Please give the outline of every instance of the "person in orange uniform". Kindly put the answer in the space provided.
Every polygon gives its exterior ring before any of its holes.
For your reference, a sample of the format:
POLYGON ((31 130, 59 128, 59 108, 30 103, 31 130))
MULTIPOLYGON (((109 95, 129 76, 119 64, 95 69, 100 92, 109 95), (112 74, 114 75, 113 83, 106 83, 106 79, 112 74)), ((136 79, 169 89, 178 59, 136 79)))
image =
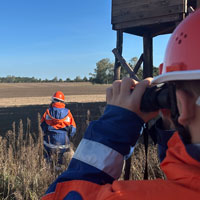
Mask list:
POLYGON ((138 82, 130 78, 125 78, 121 81, 115 81, 111 87, 107 89, 107 105, 104 113, 99 120, 91 122, 86 132, 75 153, 67 170, 57 178, 57 179, 48 189, 42 200, 127 200, 131 199, 136 200, 175 200, 179 199, 184 200, 195 200, 200 199, 200 61, 199 57, 200 47, 200 10, 197 10, 181 22, 172 34, 167 47, 163 64, 162 74, 154 78, 148 78, 140 82, 138 82), (172 114, 171 118, 177 131, 171 136, 167 142, 168 147, 166 155, 161 164, 161 168, 167 177, 166 180, 159 179, 153 180, 127 181, 118 181, 123 165, 124 157, 129 153, 130 147, 135 145, 144 124, 159 114, 156 112, 142 112, 140 109, 141 99, 146 88, 159 83, 168 83, 170 92, 170 100, 173 104, 170 110, 172 114))
POLYGON ((65 107, 65 98, 64 94, 60 91, 57 91, 52 97, 52 101, 49 107, 44 114, 41 120, 41 127, 43 131, 44 135, 43 139, 44 139, 45 156, 47 160, 51 161, 51 157, 53 153, 58 153, 58 163, 62 165, 62 161, 63 155, 64 153, 70 150, 70 139, 75 135, 76 131, 76 124, 70 110, 65 107))

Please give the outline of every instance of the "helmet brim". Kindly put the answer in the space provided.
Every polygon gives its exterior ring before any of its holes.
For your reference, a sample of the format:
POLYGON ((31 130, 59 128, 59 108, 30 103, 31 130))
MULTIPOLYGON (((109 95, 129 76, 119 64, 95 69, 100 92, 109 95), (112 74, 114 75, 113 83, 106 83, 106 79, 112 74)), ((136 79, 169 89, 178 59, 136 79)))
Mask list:
POLYGON ((157 84, 164 83, 169 81, 173 81, 190 80, 200 80, 200 70, 192 70, 188 71, 180 71, 168 72, 155 77, 152 81, 151 83, 155 85, 157 84))

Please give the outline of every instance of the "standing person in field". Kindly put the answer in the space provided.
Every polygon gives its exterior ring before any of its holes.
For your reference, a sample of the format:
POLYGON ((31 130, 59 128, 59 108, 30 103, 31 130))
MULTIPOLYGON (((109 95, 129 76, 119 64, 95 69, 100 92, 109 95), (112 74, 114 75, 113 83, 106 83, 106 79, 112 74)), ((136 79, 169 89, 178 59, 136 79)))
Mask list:
POLYGON ((166 51, 163 65, 162 74, 154 78, 148 78, 143 81, 138 82, 130 78, 125 78, 121 81, 115 81, 111 87, 107 89, 107 106, 103 115, 100 119, 91 123, 88 128, 72 159, 68 169, 58 177, 56 181, 51 185, 42 200, 109 200, 167 200, 195 200, 200 199, 200 61, 199 57, 200 47, 200 10, 197 10, 180 23, 173 33, 169 41, 166 51), (169 97, 171 108, 171 119, 176 129, 175 133, 167 140, 168 147, 166 155, 161 163, 161 168, 166 176, 166 180, 159 179, 153 180, 125 181, 117 181, 120 176, 125 156, 129 153, 130 147, 135 145, 140 135, 140 132, 145 123, 158 115, 158 111, 154 112, 142 112, 140 108, 141 100, 145 90, 153 84, 159 84, 162 83, 167 84, 169 91, 169 97))
POLYGON ((51 160, 51 156, 57 154, 58 156, 58 163, 62 165, 63 154, 70 151, 70 139, 75 135, 76 131, 76 124, 70 110, 65 107, 65 98, 64 94, 60 91, 57 91, 52 97, 52 101, 49 107, 44 114, 41 120, 41 127, 43 131, 44 135, 43 139, 44 139, 45 156, 49 161, 51 160))

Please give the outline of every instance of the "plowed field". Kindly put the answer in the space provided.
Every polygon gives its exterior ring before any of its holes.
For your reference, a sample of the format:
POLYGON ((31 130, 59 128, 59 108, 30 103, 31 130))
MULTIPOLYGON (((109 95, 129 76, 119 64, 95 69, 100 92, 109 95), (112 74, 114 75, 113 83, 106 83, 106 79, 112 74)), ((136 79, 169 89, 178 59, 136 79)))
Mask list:
POLYGON ((20 106, 25 105, 36 105, 49 104, 51 100, 51 96, 53 95, 55 91, 60 90, 65 94, 66 98, 66 102, 105 102, 105 95, 106 89, 110 85, 103 85, 87 83, 0 83, 0 107, 20 106))

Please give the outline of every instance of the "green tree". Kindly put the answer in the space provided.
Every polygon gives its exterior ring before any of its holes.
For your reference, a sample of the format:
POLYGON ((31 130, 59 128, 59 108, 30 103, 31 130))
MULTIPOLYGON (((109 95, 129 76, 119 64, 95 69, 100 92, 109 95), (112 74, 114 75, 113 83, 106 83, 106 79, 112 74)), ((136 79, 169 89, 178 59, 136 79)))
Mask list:
POLYGON ((52 80, 52 82, 58 82, 58 79, 56 75, 52 80))
POLYGON ((70 78, 66 78, 65 82, 71 82, 72 80, 70 78))
MULTIPOLYGON (((130 59, 129 65, 133 70, 134 68, 137 63, 138 59, 137 57, 134 57, 130 59)), ((143 78, 143 67, 141 64, 141 66, 138 70, 136 74, 139 79, 142 80, 143 78)), ((159 69, 157 67, 153 66, 153 77, 158 76, 159 74, 159 69)), ((128 75, 127 71, 123 68, 121 70, 121 74, 122 78, 126 76, 128 76, 128 75)))
POLYGON ((94 69, 94 73, 92 73, 88 74, 92 76, 91 77, 90 80, 94 83, 106 84, 114 82, 113 81, 114 72, 113 70, 114 66, 113 62, 112 64, 108 58, 105 58, 96 63, 96 68, 94 69))
POLYGON ((88 82, 88 78, 86 76, 82 79, 84 82, 88 82))
POLYGON ((45 82, 49 82, 49 80, 47 78, 43 81, 45 82))
POLYGON ((153 77, 160 75, 159 74, 159 68, 154 66, 153 69, 153 77))
MULTIPOLYGON (((130 59, 130 62, 128 64, 133 70, 138 60, 138 58, 136 57, 132 57, 134 58, 130 59)), ((121 66, 121 71, 120 78, 122 79, 124 77, 130 77, 129 72, 128 74, 127 70, 122 67, 121 66)))
POLYGON ((80 76, 76 76, 74 80, 74 82, 82 82, 82 80, 80 76))

